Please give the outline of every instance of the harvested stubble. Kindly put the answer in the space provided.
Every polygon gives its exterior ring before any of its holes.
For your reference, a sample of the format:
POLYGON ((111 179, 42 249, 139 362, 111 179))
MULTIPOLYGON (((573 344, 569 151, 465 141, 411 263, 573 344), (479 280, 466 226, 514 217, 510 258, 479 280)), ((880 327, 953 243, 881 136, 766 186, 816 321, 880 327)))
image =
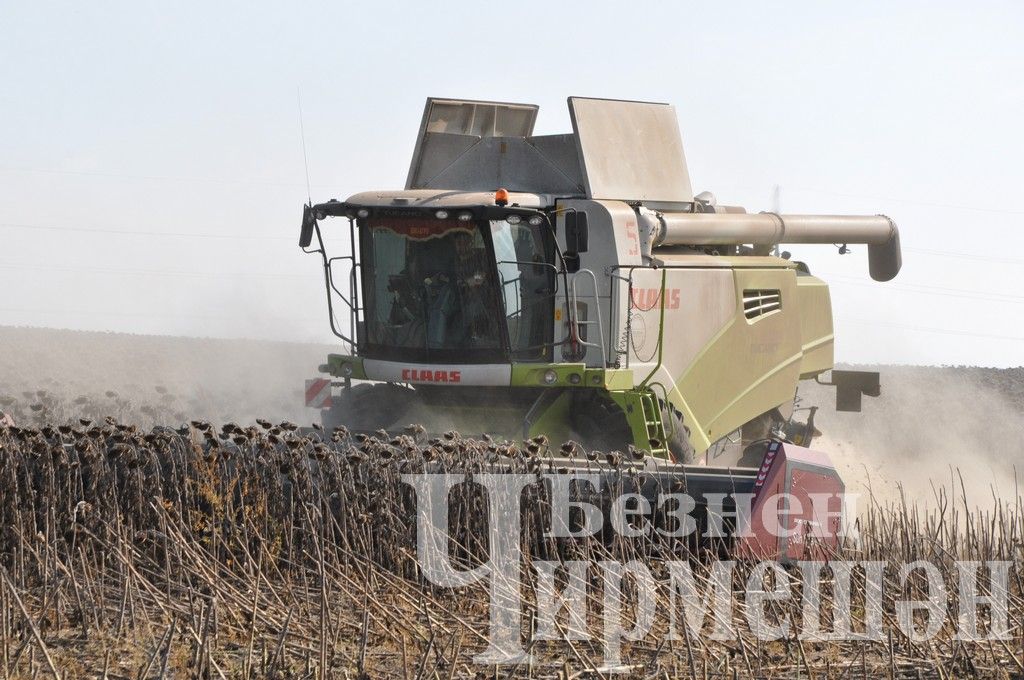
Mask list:
MULTIPOLYGON (((500 444, 451 434, 425 443, 411 436, 304 436, 290 424, 216 428, 200 421, 180 430, 158 428, 147 432, 111 420, 40 428, 0 427, 0 661, 5 679, 51 674, 63 677, 459 677, 476 676, 590 677, 602 675, 600 577, 592 570, 588 612, 595 636, 585 641, 525 642, 535 658, 532 664, 498 669, 475 666, 471 657, 486 646, 487 592, 483 585, 450 591, 425 584, 415 565, 414 495, 398 476, 436 465, 467 475, 500 462, 506 469, 534 474, 550 470, 547 442, 500 444)), ((880 641, 819 642, 790 636, 775 642, 759 641, 743 623, 743 601, 735 607, 736 639, 712 641, 705 632, 683 629, 680 639, 665 639, 669 598, 663 560, 677 558, 688 546, 667 541, 593 539, 559 544, 543 536, 545 497, 540 489, 525 504, 523 542, 529 554, 546 559, 643 560, 659 578, 659 616, 649 636, 623 645, 623 664, 637 677, 1012 677, 1022 672, 1020 568, 1015 569, 1010 595, 1014 641, 957 642, 950 622, 936 640, 918 644, 896 633, 880 641)), ((990 513, 948 505, 927 514, 910 507, 872 507, 864 514, 854 559, 902 562, 927 558, 950 574, 954 558, 1008 559, 1020 566, 1024 515, 1019 499, 990 513)), ((452 499, 452 530, 458 553, 471 565, 484 551, 486 506, 482 495, 463 485, 452 499)), ((532 568, 524 572, 524 622, 534 621, 532 568)), ((800 617, 800 597, 773 605, 775 616, 800 617)), ((892 624, 898 585, 887 581, 886 621, 892 624)), ((698 580, 709 581, 709 560, 690 555, 698 580)), ((741 589, 752 565, 738 564, 734 586, 741 589)))

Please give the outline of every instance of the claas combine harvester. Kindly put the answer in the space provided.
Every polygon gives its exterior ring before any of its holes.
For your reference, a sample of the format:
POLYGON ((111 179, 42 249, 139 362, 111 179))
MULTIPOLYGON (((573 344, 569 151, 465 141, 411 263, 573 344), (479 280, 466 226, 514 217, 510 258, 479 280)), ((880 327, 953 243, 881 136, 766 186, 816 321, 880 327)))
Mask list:
POLYGON ((778 247, 792 244, 866 244, 870 274, 877 282, 893 279, 902 264, 897 226, 886 216, 783 215, 718 205, 712 193, 693 194, 674 108, 665 104, 572 97, 568 101, 573 132, 557 135, 533 136, 536 105, 431 98, 427 102, 404 189, 366 192, 305 207, 299 245, 323 258, 331 328, 345 345, 319 369, 330 377, 307 382, 307 403, 322 408, 323 425, 357 431, 394 430, 416 421, 437 432, 446 430, 518 440, 543 436, 607 454, 610 464, 635 466, 648 489, 683 483, 691 494, 757 492, 767 485, 797 495, 842 491, 843 485, 826 454, 810 451, 814 410, 794 407, 799 381, 830 375, 840 410, 859 410, 862 394, 878 395, 878 374, 832 370, 834 331, 828 285, 778 247), (334 241, 341 241, 341 255, 328 252, 334 241))

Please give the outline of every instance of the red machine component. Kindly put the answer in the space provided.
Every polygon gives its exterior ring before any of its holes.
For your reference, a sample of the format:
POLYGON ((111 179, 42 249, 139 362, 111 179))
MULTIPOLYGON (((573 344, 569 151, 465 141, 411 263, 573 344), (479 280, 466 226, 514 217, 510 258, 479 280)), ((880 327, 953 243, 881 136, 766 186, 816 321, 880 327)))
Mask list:
POLYGON ((332 404, 332 400, 331 381, 327 379, 318 379, 305 380, 305 403, 307 407, 321 409, 330 408, 332 404))
POLYGON ((749 529, 737 537, 739 555, 750 558, 789 561, 804 559, 825 560, 833 555, 842 535, 842 516, 845 485, 826 453, 774 440, 769 445, 753 488, 752 510, 749 529))

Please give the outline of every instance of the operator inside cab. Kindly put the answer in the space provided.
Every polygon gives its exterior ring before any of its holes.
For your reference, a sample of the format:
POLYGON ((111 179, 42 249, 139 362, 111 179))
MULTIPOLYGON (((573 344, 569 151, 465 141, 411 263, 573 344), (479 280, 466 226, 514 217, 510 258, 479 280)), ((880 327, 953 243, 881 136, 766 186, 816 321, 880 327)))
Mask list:
POLYGON ((478 226, 452 222, 432 221, 426 229, 409 220, 391 220, 386 223, 371 225, 374 255, 373 277, 378 280, 386 276, 385 295, 376 295, 377 319, 386 319, 386 324, 375 324, 382 344, 427 350, 496 349, 501 347, 500 327, 494 313, 497 308, 492 271, 485 242, 478 226))
POLYGON ((552 313, 555 288, 552 240, 540 225, 502 220, 473 220, 424 217, 392 216, 359 220, 362 320, 359 351, 370 358, 407 361, 437 361, 447 363, 488 363, 545 359, 552 341, 552 313))

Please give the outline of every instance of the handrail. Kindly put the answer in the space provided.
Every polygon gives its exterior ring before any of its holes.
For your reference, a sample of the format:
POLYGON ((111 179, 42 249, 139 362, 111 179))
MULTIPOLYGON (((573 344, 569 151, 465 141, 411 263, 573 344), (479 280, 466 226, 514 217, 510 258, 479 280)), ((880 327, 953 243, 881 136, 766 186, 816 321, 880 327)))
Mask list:
MULTIPOLYGON (((329 322, 333 333, 354 348, 356 345, 355 341, 338 330, 334 309, 334 301, 331 293, 332 289, 340 295, 333 284, 333 278, 331 270, 331 259, 328 258, 319 225, 320 224, 314 223, 314 230, 319 247, 315 250, 310 250, 303 248, 304 252, 318 254, 321 256, 324 273, 324 282, 327 301, 329 322)), ((350 229, 352 223, 350 219, 350 229)), ((343 300, 345 296, 341 296, 343 300)))
POLYGON ((661 368, 663 361, 664 337, 665 305, 665 289, 667 277, 667 273, 663 268, 662 275, 660 298, 660 313, 657 352, 658 360, 656 364, 649 374, 640 382, 639 387, 646 388, 648 382, 656 373, 661 368))
MULTIPOLYGON (((529 266, 547 268, 551 269, 553 286, 548 292, 537 298, 537 302, 551 301, 552 305, 558 299, 559 287, 558 275, 560 271, 558 267, 551 263, 519 260, 497 260, 495 264, 514 264, 518 266, 529 266)), ((539 344, 523 347, 513 348, 509 337, 509 351, 514 360, 516 355, 541 349, 549 346, 554 347, 561 346, 567 342, 568 338, 556 341, 552 335, 551 342, 543 342, 539 344)), ((522 270, 515 279, 506 280, 499 267, 497 271, 502 294, 509 284, 522 282, 522 270)), ((526 305, 522 305, 518 315, 524 317, 526 310, 526 305)), ((506 322, 515 315, 508 314, 506 309, 506 322)))
MULTIPOLYGON (((659 381, 655 381, 648 384, 648 388, 656 397, 656 390, 660 388, 662 395, 662 401, 667 407, 670 406, 668 395, 668 391, 664 384, 659 381)), ((664 430, 667 436, 671 437, 675 430, 675 425, 673 421, 667 425, 665 424, 664 412, 661 416, 663 430, 664 430)))
MULTIPOLYGON (((604 270, 612 284, 609 305, 609 315, 613 309, 618 295, 618 288, 621 282, 628 284, 627 293, 624 346, 620 343, 614 343, 616 357, 625 355, 625 367, 630 368, 630 350, 632 339, 632 297, 633 273, 638 270, 653 271, 652 267, 645 265, 613 265, 604 270), (621 276, 620 271, 628 272, 627 276, 621 276)), ((773 269, 793 269, 794 265, 790 263, 779 265, 764 263, 746 265, 742 264, 715 264, 703 262, 687 264, 661 264, 656 268, 663 271, 663 279, 666 269, 702 270, 773 269)), ((664 331, 662 327, 659 331, 659 336, 664 331)))
MULTIPOLYGON (((360 265, 353 254, 326 258, 325 269, 329 291, 329 307, 332 318, 334 317, 333 305, 330 304, 330 291, 348 307, 348 314, 350 318, 350 328, 354 337, 356 333, 359 308, 355 304, 357 286, 356 271, 360 265), (352 265, 348 274, 350 290, 352 291, 352 299, 341 292, 335 282, 333 267, 334 261, 350 260, 352 265)), ((350 348, 354 353, 356 346, 355 337, 351 338, 337 330, 336 333, 350 348)))
MULTIPOLYGON (((601 352, 601 367, 607 367, 607 353, 605 345, 601 315, 600 301, 596 276, 591 269, 581 269, 574 273, 570 283, 572 308, 575 312, 578 308, 577 277, 582 274, 589 275, 593 284, 593 304, 596 315, 599 343, 584 341, 580 338, 579 329, 580 321, 575 313, 572 318, 577 326, 576 339, 583 346, 599 348, 601 352)), ((582 322, 588 325, 594 322, 582 322)))
POLYGON ((350 283, 355 269, 355 258, 352 256, 337 256, 328 259, 328 266, 330 273, 329 285, 341 301, 342 301, 351 309, 353 308, 353 304, 335 285, 332 266, 335 261, 340 260, 352 260, 353 266, 349 273, 350 283))

